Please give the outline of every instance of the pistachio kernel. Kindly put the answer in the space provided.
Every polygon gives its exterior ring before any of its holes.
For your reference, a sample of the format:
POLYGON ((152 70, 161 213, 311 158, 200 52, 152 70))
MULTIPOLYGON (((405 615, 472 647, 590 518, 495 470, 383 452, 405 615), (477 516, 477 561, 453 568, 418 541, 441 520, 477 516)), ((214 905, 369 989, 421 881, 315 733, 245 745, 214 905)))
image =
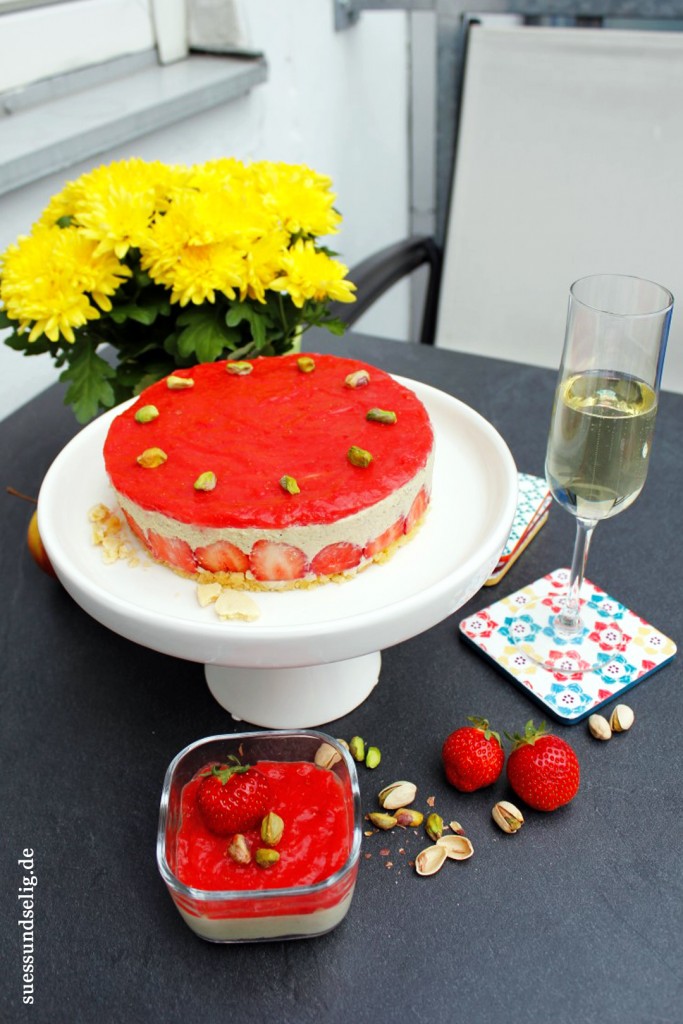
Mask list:
POLYGON ((280 479, 279 483, 283 490, 292 495, 300 494, 300 489, 296 480, 294 477, 287 475, 283 475, 280 479))
POLYGON ((435 841, 442 837, 444 824, 443 820, 439 815, 432 811, 427 818, 425 824, 425 830, 428 836, 435 841))
POLYGON ((366 420, 386 424, 395 424, 397 421, 397 414, 393 411, 376 408, 372 408, 366 412, 366 420))
POLYGON ((418 827, 423 823, 424 815, 420 812, 412 808, 406 808, 402 807, 397 809, 393 812, 395 818, 398 825, 405 828, 413 827, 418 827))
POLYGON ((383 830, 389 830, 396 826, 397 820, 395 816, 386 813, 378 812, 372 812, 367 815, 368 820, 372 822, 373 825, 383 830))
POLYGON ((227 848, 227 855, 231 857, 236 863, 243 864, 247 864, 251 863, 251 853, 246 839, 243 834, 235 834, 232 838, 230 843, 227 848))
POLYGON ((274 812, 269 812, 262 820, 260 833, 262 841, 269 846, 276 846, 281 840, 284 830, 284 822, 282 818, 274 812))
POLYGON ((382 789, 378 795, 378 799, 381 806, 387 810, 392 810, 410 804, 415 800, 417 792, 417 788, 413 783, 401 780, 393 783, 382 789))
POLYGON ((227 373, 231 375, 242 376, 249 375, 253 370, 253 364, 246 361, 233 361, 227 363, 226 366, 227 373))
POLYGON ((146 405, 137 410, 134 416, 135 421, 142 424, 151 422, 159 417, 159 412, 156 406, 149 404, 151 405, 146 405))
POLYGON ((300 372, 308 374, 315 370, 315 362, 313 358, 306 356, 300 356, 297 360, 297 366, 300 372))
POLYGON ((172 373, 171 375, 167 377, 166 382, 167 388, 171 390, 180 390, 192 388, 194 385, 194 380, 190 377, 179 376, 172 373))
POLYGON ((501 830, 509 834, 514 834, 521 828, 524 822, 524 817, 517 807, 508 801, 499 801, 492 809, 492 817, 501 830))
POLYGON ((368 385, 370 381, 370 375, 367 370, 362 369, 353 372, 346 376, 345 381, 345 386, 354 389, 360 388, 368 385))
POLYGON ((373 457, 370 452, 354 445, 350 447, 347 453, 348 460, 352 465, 363 468, 367 468, 373 461, 373 457))
POLYGON ((370 746, 367 750, 365 760, 366 767, 370 769, 374 769, 378 767, 381 761, 381 752, 377 746, 370 746))
POLYGON ((211 491, 216 488, 217 479, 215 474, 211 471, 208 471, 201 473, 194 483, 194 489, 202 491, 211 491))
POLYGON ((161 448, 153 447, 144 450, 137 458, 137 462, 144 468, 156 468, 167 461, 167 455, 161 448))
POLYGON ((365 741, 359 736, 353 736, 349 743, 349 751, 356 762, 363 762, 365 759, 365 741))
POLYGON ((279 861, 280 857, 278 851, 269 847, 267 848, 259 847, 256 851, 255 856, 255 860, 258 865, 263 868, 270 868, 279 861))
POLYGON ((421 851, 415 858, 415 869, 418 874, 424 876, 429 876, 435 874, 443 865, 447 857, 447 852, 445 848, 438 846, 432 846, 421 851))

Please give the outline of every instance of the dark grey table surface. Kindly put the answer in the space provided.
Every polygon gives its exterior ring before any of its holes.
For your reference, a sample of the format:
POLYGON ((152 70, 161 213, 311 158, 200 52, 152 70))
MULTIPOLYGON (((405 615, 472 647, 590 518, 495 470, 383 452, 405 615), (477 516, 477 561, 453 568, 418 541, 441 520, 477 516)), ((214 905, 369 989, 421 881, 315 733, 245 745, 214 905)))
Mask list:
MULTIPOLYGON (((362 707, 324 729, 338 736, 362 735, 383 750, 380 768, 359 770, 364 807, 372 810, 379 788, 398 778, 411 778, 447 820, 461 820, 476 847, 474 857, 425 880, 408 863, 425 842, 408 831, 364 838, 356 893, 347 918, 334 932, 314 940, 220 947, 198 940, 182 922, 156 870, 155 842, 159 797, 166 766, 178 750, 199 737, 241 729, 209 694, 201 667, 135 645, 99 625, 32 562, 24 541, 30 506, 3 494, 2 594, 2 672, 0 800, 2 827, 0 1020, 10 1022, 302 1022, 546 1022, 662 1024, 683 1021, 683 763, 681 737, 683 715, 680 656, 627 695, 637 719, 632 731, 600 745, 584 725, 554 727, 573 744, 582 765, 582 788, 571 805, 552 814, 529 813, 518 836, 501 834, 489 817, 493 802, 511 795, 504 781, 467 797, 450 788, 442 776, 439 753, 444 736, 472 714, 487 715, 498 729, 513 732, 542 717, 535 706, 457 637, 458 619, 569 561, 573 535, 572 518, 557 507, 532 545, 498 586, 481 591, 460 612, 425 633, 384 652, 380 683, 362 707), (35 852, 34 1005, 23 1006, 19 892, 24 872, 18 861, 27 847, 35 852)), ((633 508, 598 528, 587 575, 680 643, 683 633, 681 520, 683 397, 664 393, 661 402, 649 480, 633 508)), ((539 368, 350 335, 342 341, 315 340, 315 348, 352 354, 396 373, 437 386, 478 409, 506 438, 520 471, 541 474, 555 374, 539 368)), ((49 464, 78 428, 56 385, 1 423, 4 484, 35 495, 49 464)))

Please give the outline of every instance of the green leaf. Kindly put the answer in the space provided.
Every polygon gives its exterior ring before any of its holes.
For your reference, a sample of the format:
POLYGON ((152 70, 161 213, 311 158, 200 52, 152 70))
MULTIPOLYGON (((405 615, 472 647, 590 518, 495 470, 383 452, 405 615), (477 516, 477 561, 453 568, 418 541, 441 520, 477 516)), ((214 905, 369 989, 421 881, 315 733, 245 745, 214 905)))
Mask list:
POLYGON ((129 319, 147 326, 152 325, 159 315, 168 315, 170 308, 170 304, 164 300, 156 299, 150 302, 140 303, 129 303, 113 307, 108 316, 115 324, 121 324, 129 319))
POLYGON ((11 320, 4 309, 0 309, 0 328, 16 327, 16 321, 11 320))
POLYGON ((178 338, 177 344, 179 354, 185 357, 195 354, 199 362, 212 362, 220 356, 226 344, 226 336, 219 321, 213 316, 199 314, 183 329, 178 338))
POLYGON ((226 315, 226 323, 230 328, 246 321, 249 325, 254 343, 258 352, 266 345, 267 337, 267 329, 271 322, 266 308, 263 312, 255 310, 249 303, 237 302, 232 304, 226 315))
POLYGON ((61 373, 59 380, 70 383, 63 401, 71 406, 79 423, 86 423, 100 412, 102 408, 110 408, 115 402, 114 391, 109 381, 116 375, 116 371, 104 360, 98 356, 92 346, 86 343, 73 349, 70 355, 68 368, 61 373))

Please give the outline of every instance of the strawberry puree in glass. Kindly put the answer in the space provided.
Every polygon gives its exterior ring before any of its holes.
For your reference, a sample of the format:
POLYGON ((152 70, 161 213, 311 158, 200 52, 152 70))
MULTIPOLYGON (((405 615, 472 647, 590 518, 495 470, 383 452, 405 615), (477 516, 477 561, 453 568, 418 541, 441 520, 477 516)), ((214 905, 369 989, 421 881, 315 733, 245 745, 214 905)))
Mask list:
MULTIPOLYGON (((345 865, 350 853, 353 827, 342 783, 334 772, 306 762, 259 761, 255 768, 268 779, 272 799, 269 809, 279 815, 285 824, 282 838, 275 848, 280 856, 278 863, 266 868, 258 866, 253 859, 250 864, 239 864, 226 853, 231 838, 217 836, 206 827, 197 804, 197 790, 202 781, 200 772, 184 786, 181 798, 181 819, 176 839, 176 875, 182 883, 196 889, 219 891, 233 890, 269 890, 312 885, 326 879, 345 865)), ((257 848, 267 846, 261 839, 259 829, 244 832, 253 856, 257 848)), ((269 906, 269 913, 287 912, 276 905, 269 906)))

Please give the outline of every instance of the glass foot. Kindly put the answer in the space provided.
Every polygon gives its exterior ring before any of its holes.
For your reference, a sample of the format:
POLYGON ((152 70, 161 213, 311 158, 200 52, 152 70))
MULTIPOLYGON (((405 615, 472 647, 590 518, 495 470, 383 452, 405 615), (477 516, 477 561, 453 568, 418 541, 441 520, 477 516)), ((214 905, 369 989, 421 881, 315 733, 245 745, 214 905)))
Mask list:
POLYGON ((559 608, 551 608, 544 602, 506 620, 505 629, 509 641, 519 648, 530 661, 551 672, 574 676, 599 671, 626 649, 627 640, 618 624, 605 618, 604 611, 587 604, 581 605, 581 626, 578 633, 569 634, 558 620, 559 608))

